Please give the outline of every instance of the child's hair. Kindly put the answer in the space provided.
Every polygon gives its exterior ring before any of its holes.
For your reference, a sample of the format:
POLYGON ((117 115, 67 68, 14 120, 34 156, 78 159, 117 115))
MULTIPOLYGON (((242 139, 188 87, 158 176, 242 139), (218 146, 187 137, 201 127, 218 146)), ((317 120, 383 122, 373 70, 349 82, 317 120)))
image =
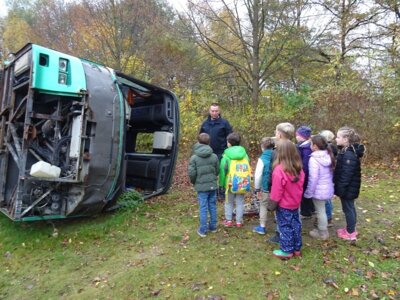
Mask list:
POLYGON ((283 171, 290 174, 290 175, 298 177, 302 169, 302 162, 298 151, 294 143, 288 140, 282 140, 277 143, 277 148, 275 154, 275 158, 273 164, 273 168, 281 163, 283 171))
POLYGON ((275 146, 275 138, 273 137, 263 137, 261 140, 260 144, 263 150, 269 149, 273 149, 275 146))
POLYGON ((209 134, 205 133, 202 133, 198 135, 198 142, 201 144, 209 145, 210 141, 210 137, 209 134))
POLYGON ((332 131, 328 130, 323 130, 318 134, 324 137, 327 141, 328 142, 332 142, 334 140, 335 136, 335 135, 332 131))
POLYGON ((295 130, 295 128, 291 123, 285 122, 283 123, 281 123, 276 126, 276 130, 280 132, 283 137, 289 140, 293 138, 295 130))
POLYGON ((326 139, 326 138, 319 134, 311 137, 311 140, 312 144, 317 146, 319 150, 327 150, 327 151, 331 158, 331 169, 334 170, 336 162, 335 163, 335 158, 331 147, 329 145, 326 139))
POLYGON ((227 137, 227 141, 231 146, 235 146, 240 145, 241 139, 239 134, 235 132, 230 133, 227 137))
POLYGON ((341 132, 343 136, 343 137, 348 139, 349 146, 360 142, 360 138, 359 136, 354 129, 346 126, 339 128, 338 132, 341 132))

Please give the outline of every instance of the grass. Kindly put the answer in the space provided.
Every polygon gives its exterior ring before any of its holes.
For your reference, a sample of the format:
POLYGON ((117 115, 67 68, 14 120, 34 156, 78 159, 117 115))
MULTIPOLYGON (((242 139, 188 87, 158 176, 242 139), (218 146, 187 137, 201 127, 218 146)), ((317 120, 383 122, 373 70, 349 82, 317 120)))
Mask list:
MULTIPOLYGON (((357 202, 359 239, 355 244, 337 239, 334 235, 334 230, 344 225, 339 200, 334 201, 334 228, 330 230, 332 237, 327 241, 317 241, 307 237, 307 232, 313 228, 312 220, 304 221, 303 232, 303 257, 281 262, 270 254, 277 246, 264 242, 273 230, 263 237, 250 231, 257 223, 257 217, 246 217, 244 228, 227 230, 219 226, 218 232, 203 238, 197 237, 198 209, 194 192, 184 179, 176 181, 168 194, 111 214, 103 214, 95 217, 44 223, 15 223, 3 216, 0 217, 0 299, 249 299, 347 299, 351 297, 363 299, 399 299, 400 295, 400 239, 399 170, 382 170, 375 168, 365 168, 361 195, 357 202)), ((223 219, 223 208, 219 203, 219 217, 223 219)), ((269 230, 274 228, 271 215, 268 226, 269 230)))

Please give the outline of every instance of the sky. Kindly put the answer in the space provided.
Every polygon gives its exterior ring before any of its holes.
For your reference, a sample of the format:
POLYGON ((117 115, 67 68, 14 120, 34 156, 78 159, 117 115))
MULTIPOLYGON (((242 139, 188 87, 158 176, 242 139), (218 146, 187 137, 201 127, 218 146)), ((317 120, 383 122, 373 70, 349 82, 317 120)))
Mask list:
POLYGON ((5 0, 0 0, 0 17, 4 17, 7 13, 7 8, 5 4, 5 0))
MULTIPOLYGON (((185 10, 184 9, 186 5, 186 0, 167 0, 171 5, 179 11, 185 10)), ((4 17, 7 13, 7 8, 5 4, 5 0, 0 0, 0 17, 4 17)))
MULTIPOLYGON (((173 7, 179 11, 183 11, 184 10, 186 6, 186 2, 188 1, 184 0, 168 0, 168 1, 173 7)), ((1 1, 3 0, 0 0, 1 1)))

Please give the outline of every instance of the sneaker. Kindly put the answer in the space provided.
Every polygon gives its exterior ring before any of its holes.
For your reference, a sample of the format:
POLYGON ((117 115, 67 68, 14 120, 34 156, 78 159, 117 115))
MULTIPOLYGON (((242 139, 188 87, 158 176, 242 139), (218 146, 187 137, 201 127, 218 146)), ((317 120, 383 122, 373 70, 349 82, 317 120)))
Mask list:
POLYGON ((218 232, 217 231, 216 227, 215 229, 209 229, 209 232, 214 233, 218 232))
POLYGON ((199 236, 203 238, 207 236, 206 235, 205 233, 201 233, 198 229, 197 233, 199 236))
POLYGON ((236 224, 237 229, 238 228, 239 228, 243 226, 242 223, 238 222, 236 224))
MULTIPOLYGON (((347 229, 346 227, 344 228, 337 229, 337 235, 340 236, 338 235, 343 234, 347 233, 347 229)), ((357 236, 358 234, 358 233, 356 230, 354 231, 357 236)))
POLYGON ((333 223, 332 219, 328 219, 328 223, 327 227, 333 227, 333 223))
POLYGON ((357 238, 357 232, 355 231, 352 233, 348 233, 346 229, 345 232, 342 232, 338 233, 338 237, 345 240, 355 241, 357 238))
POLYGON ((266 233, 266 228, 261 226, 262 225, 259 225, 253 228, 253 230, 254 233, 257 233, 261 235, 265 235, 266 233))
POLYGON ((337 229, 336 233, 337 231, 337 235, 341 234, 347 231, 347 229, 345 228, 339 228, 341 229, 337 229))
POLYGON ((282 260, 287 260, 293 257, 294 254, 292 253, 286 252, 279 249, 273 251, 273 256, 274 256, 282 260))
POLYGON ((307 220, 312 219, 312 216, 311 215, 309 216, 300 215, 300 218, 303 220, 307 220))
POLYGON ((224 220, 223 224, 225 228, 226 227, 233 227, 234 226, 232 221, 228 220, 224 220))
POLYGON ((275 235, 271 237, 266 241, 279 244, 280 240, 279 234, 275 234, 275 235))

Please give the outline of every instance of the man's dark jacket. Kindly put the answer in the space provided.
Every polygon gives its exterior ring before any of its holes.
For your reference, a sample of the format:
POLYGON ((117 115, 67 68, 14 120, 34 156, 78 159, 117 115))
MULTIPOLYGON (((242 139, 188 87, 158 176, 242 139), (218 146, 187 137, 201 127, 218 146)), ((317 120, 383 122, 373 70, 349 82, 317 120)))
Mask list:
POLYGON ((227 136, 232 132, 232 128, 228 121, 220 116, 217 120, 212 120, 210 114, 207 119, 203 123, 200 129, 200 133, 206 133, 210 135, 210 145, 216 155, 220 158, 227 147, 227 136))

